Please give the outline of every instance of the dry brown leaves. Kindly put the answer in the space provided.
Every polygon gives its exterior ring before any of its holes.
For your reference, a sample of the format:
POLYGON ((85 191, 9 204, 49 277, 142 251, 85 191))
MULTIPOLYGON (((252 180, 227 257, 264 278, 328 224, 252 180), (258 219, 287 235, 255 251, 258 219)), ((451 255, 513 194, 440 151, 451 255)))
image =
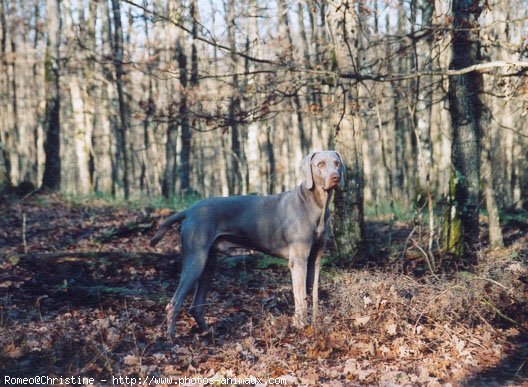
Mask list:
MULTIPOLYGON (((209 335, 195 333, 195 323, 187 313, 182 313, 177 324, 178 337, 174 340, 165 339, 165 304, 178 283, 178 259, 149 259, 105 258, 104 251, 151 251, 146 247, 150 235, 132 235, 102 244, 96 236, 144 216, 143 210, 118 209, 92 203, 77 206, 50 197, 0 206, 0 266, 0 373, 14 376, 53 375, 112 376, 262 377, 282 377, 291 385, 440 385, 465 382, 521 384, 526 372, 526 285, 521 281, 526 270, 522 259, 512 259, 512 253, 523 254, 523 246, 494 253, 472 274, 451 275, 438 279, 429 276, 417 277, 389 271, 360 269, 349 272, 325 273, 321 288, 323 309, 318 324, 299 331, 290 326, 293 306, 288 268, 275 266, 261 269, 250 263, 221 267, 208 298, 207 317, 213 328, 209 335), (46 253, 58 251, 103 251, 103 255, 79 261, 65 259, 53 265, 20 265, 14 258, 25 251, 46 253), (21 225, 22 214, 26 214, 27 226, 24 246, 21 225), (506 321, 500 313, 516 322, 506 321)), ((157 252, 176 250, 177 236, 170 232, 157 252)))

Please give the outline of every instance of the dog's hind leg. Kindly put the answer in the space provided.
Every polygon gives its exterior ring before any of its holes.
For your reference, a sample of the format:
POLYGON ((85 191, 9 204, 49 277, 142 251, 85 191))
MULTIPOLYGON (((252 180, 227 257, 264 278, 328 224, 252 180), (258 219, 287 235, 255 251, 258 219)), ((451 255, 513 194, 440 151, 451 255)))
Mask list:
POLYGON ((175 330, 176 317, 181 309, 186 296, 189 292, 198 282, 203 273, 208 261, 209 253, 213 242, 204 244, 188 243, 191 240, 195 240, 198 235, 189 235, 182 229, 182 252, 183 256, 182 263, 182 272, 178 286, 170 302, 166 308, 168 313, 167 318, 167 325, 168 323, 167 333, 169 337, 174 336, 175 330))
POLYGON ((197 284, 192 304, 189 310, 190 313, 194 318, 200 328, 205 331, 208 329, 208 325, 205 320, 205 304, 206 296, 214 277, 216 266, 216 262, 217 258, 215 252, 210 252, 209 258, 200 278, 197 284))

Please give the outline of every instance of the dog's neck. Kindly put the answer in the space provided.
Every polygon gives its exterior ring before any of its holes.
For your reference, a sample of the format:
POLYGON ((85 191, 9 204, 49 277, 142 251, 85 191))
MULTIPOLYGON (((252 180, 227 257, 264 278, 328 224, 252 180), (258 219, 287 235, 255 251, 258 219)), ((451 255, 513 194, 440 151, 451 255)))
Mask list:
POLYGON ((296 188, 303 192, 302 195, 307 198, 309 197, 308 201, 314 202, 318 208, 324 212, 328 207, 332 197, 333 189, 327 190, 323 189, 323 186, 313 184, 312 188, 308 188, 305 182, 303 182, 296 188))
POLYGON ((329 216, 329 205, 332 197, 333 189, 329 190, 325 190, 320 186, 314 186, 313 188, 314 194, 314 198, 320 210, 320 212, 317 229, 321 236, 324 231, 327 220, 329 216))
POLYGON ((332 196, 333 190, 334 189, 328 190, 326 190, 322 188, 322 186, 315 185, 312 189, 314 193, 314 197, 318 207, 324 211, 329 205, 332 196))

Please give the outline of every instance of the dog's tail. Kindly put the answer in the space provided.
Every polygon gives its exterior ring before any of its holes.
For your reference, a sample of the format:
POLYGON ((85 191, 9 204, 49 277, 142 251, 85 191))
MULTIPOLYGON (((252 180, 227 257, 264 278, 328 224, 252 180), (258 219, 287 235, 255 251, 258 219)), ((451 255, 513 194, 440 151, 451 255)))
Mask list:
POLYGON ((150 241, 150 246, 153 247, 160 241, 174 223, 181 223, 185 218, 187 214, 185 210, 172 215, 168 219, 163 222, 156 234, 150 241))

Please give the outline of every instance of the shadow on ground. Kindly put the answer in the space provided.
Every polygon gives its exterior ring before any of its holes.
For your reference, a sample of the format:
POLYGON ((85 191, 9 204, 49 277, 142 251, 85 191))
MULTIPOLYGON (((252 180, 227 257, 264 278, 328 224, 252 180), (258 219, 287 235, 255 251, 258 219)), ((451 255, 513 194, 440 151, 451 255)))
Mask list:
POLYGON ((508 385, 512 383, 519 385, 528 382, 528 334, 524 332, 512 339, 511 342, 515 347, 514 351, 503 358, 499 363, 494 366, 483 370, 460 382, 460 385, 469 387, 474 386, 501 386, 508 385))

